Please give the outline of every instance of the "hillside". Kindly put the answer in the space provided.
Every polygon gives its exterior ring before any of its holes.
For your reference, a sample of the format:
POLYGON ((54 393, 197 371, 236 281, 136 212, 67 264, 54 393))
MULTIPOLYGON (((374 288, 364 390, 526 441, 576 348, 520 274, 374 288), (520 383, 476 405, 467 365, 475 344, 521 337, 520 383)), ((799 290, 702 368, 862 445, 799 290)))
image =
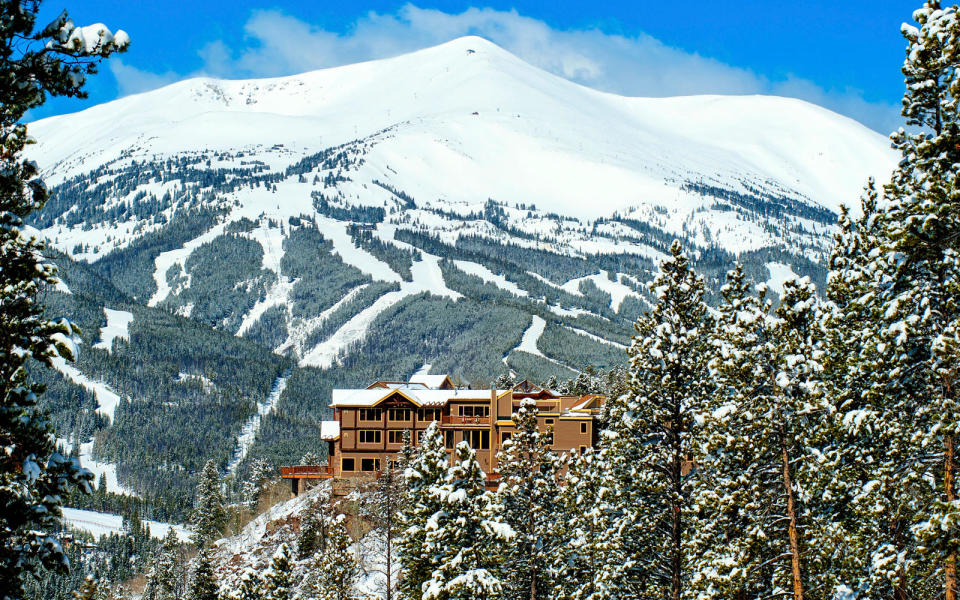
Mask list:
POLYGON ((483 39, 471 37, 399 57, 275 79, 240 81, 194 79, 29 125, 38 143, 30 150, 45 172, 53 197, 32 222, 51 242, 67 288, 49 291, 50 311, 74 317, 84 330, 78 372, 47 378, 60 436, 92 445, 92 458, 116 467, 117 485, 139 494, 185 494, 207 457, 240 473, 254 456, 284 463, 313 450, 316 421, 324 416, 330 388, 405 377, 419 370, 450 374, 463 383, 481 383, 508 368, 531 379, 571 376, 585 366, 623 363, 633 320, 646 306, 644 283, 673 238, 682 240, 714 291, 736 259, 775 290, 793 272, 821 281, 838 205, 854 203, 868 175, 884 180, 896 161, 883 137, 846 118, 801 101, 770 97, 628 98, 597 92, 536 69, 483 39))

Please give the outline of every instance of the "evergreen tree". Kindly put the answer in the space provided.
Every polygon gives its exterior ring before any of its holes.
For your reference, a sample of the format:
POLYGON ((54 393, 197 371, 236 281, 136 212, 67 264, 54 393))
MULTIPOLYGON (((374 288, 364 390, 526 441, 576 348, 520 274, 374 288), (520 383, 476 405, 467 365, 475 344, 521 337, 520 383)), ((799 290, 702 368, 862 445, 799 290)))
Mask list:
POLYGON ((373 566, 373 570, 383 576, 384 586, 383 597, 387 600, 392 600, 399 568, 395 561, 397 539, 401 532, 401 510, 406 485, 403 473, 396 468, 387 467, 370 485, 362 497, 360 508, 360 514, 371 528, 362 541, 374 544, 377 548, 376 556, 381 557, 373 566))
POLYGON ((271 560, 270 566, 264 574, 263 596, 264 600, 288 600, 292 598, 294 585, 293 574, 293 567, 288 546, 284 543, 281 543, 271 560))
POLYGON ((90 493, 92 476, 75 460, 57 453, 52 426, 38 405, 44 387, 30 380, 27 367, 32 359, 48 366, 58 359, 73 359, 72 328, 66 320, 48 321, 38 297, 44 288, 57 282, 55 267, 43 260, 44 244, 24 229, 24 218, 44 205, 48 195, 35 162, 22 156, 27 145, 33 143, 22 120, 27 111, 43 104, 47 96, 86 97, 82 89, 87 74, 94 73, 99 59, 126 48, 130 40, 121 30, 114 36, 105 27, 80 33, 65 12, 43 29, 35 30, 39 1, 8 1, 0 4, 0 172, 0 448, 0 538, 0 597, 15 599, 23 597, 23 576, 36 570, 38 565, 62 571, 70 565, 55 534, 60 520, 62 499, 74 486, 90 493))
POLYGON ((929 1, 912 15, 920 27, 904 25, 902 31, 909 44, 903 68, 906 86, 902 112, 912 129, 895 133, 892 141, 903 157, 884 192, 888 204, 884 211, 879 241, 866 268, 874 286, 870 300, 861 304, 875 334, 867 339, 852 369, 866 375, 861 411, 847 411, 851 430, 876 424, 878 477, 863 490, 861 503, 889 520, 874 533, 877 545, 871 557, 871 593, 884 593, 883 579, 897 598, 935 593, 928 587, 935 575, 944 598, 957 599, 956 555, 958 550, 960 510, 956 492, 956 443, 958 423, 957 368, 960 355, 957 333, 960 329, 960 264, 957 241, 960 230, 960 198, 956 165, 960 163, 960 122, 958 116, 957 66, 960 62, 960 27, 956 8, 941 8, 939 1, 929 1))
POLYGON ((552 450, 552 431, 542 433, 538 430, 536 400, 524 398, 512 419, 517 430, 505 444, 498 458, 501 481, 497 494, 497 502, 501 509, 501 517, 516 533, 510 541, 502 569, 506 597, 533 600, 552 597, 553 583, 550 572, 553 560, 562 543, 556 536, 556 523, 560 508, 560 474, 563 469, 562 461, 552 450))
POLYGON ((759 297, 751 296, 741 268, 731 273, 724 289, 717 334, 718 352, 710 367, 717 384, 714 400, 701 414, 703 447, 700 471, 702 483, 694 496, 700 513, 700 524, 691 543, 693 582, 697 594, 707 597, 762 597, 786 593, 799 600, 811 592, 829 597, 836 586, 828 557, 831 543, 821 544, 830 521, 820 509, 815 457, 821 420, 831 412, 824 405, 819 382, 822 366, 814 287, 806 280, 786 282, 780 305, 772 315, 762 286, 759 297))
POLYGON ((601 454, 590 448, 584 454, 574 459, 566 475, 565 484, 561 489, 557 536, 562 541, 554 557, 554 596, 563 600, 599 600, 627 596, 617 583, 614 567, 617 563, 618 547, 612 534, 616 509, 611 503, 610 484, 608 470, 601 454))
POLYGON ((329 496, 325 495, 313 501, 303 514, 301 518, 300 527, 297 542, 297 556, 302 559, 312 556, 318 552, 326 552, 329 523, 331 519, 329 496))
POLYGON ((194 560, 194 566, 193 573, 189 588, 188 595, 189 600, 217 600, 219 596, 218 586, 210 559, 209 552, 206 547, 201 546, 197 555, 194 560))
POLYGON ((312 563, 310 575, 312 596, 318 600, 348 600, 354 597, 356 581, 360 571, 357 561, 350 550, 351 540, 346 528, 344 515, 339 515, 330 522, 324 550, 316 553, 312 563))
POLYGON ((144 600, 179 600, 184 596, 186 575, 184 567, 183 553, 175 531, 171 526, 158 549, 148 573, 146 586, 143 594, 144 600))
POLYGON ((222 493, 222 484, 219 472, 215 462, 211 459, 205 465, 200 475, 195 495, 195 506, 192 516, 192 523, 197 545, 201 547, 219 538, 227 521, 227 516, 222 493))
POLYGON ((705 291, 703 280, 693 272, 678 242, 674 242, 651 287, 658 301, 651 312, 640 317, 635 325, 636 335, 630 348, 630 393, 610 402, 606 458, 616 496, 614 507, 619 513, 612 535, 616 535, 620 546, 619 555, 609 556, 622 595, 679 599, 684 592, 687 576, 685 549, 686 521, 696 516, 689 499, 693 478, 688 475, 698 453, 693 438, 693 417, 701 412, 710 390, 707 368, 710 352, 711 319, 703 298, 705 291))
POLYGON ((92 575, 88 575, 85 579, 83 584, 80 589, 74 592, 74 597, 78 600, 98 600, 99 595, 100 595, 98 582, 96 580, 92 575))
POLYGON ((485 490, 485 476, 476 459, 475 451, 465 442, 460 442, 456 449, 456 459, 448 469, 441 483, 433 486, 429 493, 440 502, 441 509, 430 518, 426 526, 425 549, 434 559, 435 568, 423 589, 423 600, 483 600, 498 597, 504 587, 497 574, 505 543, 515 535, 508 525, 499 520, 499 509, 493 501, 492 494, 485 490))
POLYGON ((255 570, 251 568, 246 568, 241 576, 239 585, 229 596, 234 600, 262 600, 264 597, 263 588, 264 590, 264 583, 255 570))
POLYGON ((402 573, 399 585, 400 596, 407 600, 421 600, 423 592, 423 587, 438 565, 436 556, 426 548, 427 524, 441 508, 441 503, 433 493, 434 488, 441 483, 446 475, 448 460, 441 431, 437 423, 432 423, 421 435, 420 445, 410 465, 405 472, 407 491, 400 514, 400 520, 402 531, 397 543, 398 558, 402 573))

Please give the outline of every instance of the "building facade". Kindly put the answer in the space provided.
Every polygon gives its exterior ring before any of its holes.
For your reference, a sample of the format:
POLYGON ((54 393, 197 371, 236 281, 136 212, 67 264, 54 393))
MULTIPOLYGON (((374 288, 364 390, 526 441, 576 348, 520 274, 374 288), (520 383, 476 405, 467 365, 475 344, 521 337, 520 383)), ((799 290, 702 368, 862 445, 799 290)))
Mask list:
POLYGON ((523 399, 535 399, 538 410, 538 426, 541 431, 553 430, 553 447, 556 451, 581 453, 596 443, 598 433, 596 423, 604 398, 596 395, 578 396, 563 395, 525 381, 507 390, 479 390, 455 389, 448 377, 427 375, 404 382, 377 381, 364 389, 333 389, 331 405, 334 411, 334 420, 322 423, 321 438, 328 443, 328 466, 283 467, 282 476, 290 480, 295 494, 301 486, 302 480, 320 478, 353 479, 374 478, 381 470, 394 467, 403 446, 405 432, 409 432, 411 442, 416 446, 430 423, 437 422, 442 432, 447 450, 451 456, 456 445, 465 440, 476 451, 478 462, 491 481, 496 478, 497 456, 503 444, 516 432, 512 417, 523 399))

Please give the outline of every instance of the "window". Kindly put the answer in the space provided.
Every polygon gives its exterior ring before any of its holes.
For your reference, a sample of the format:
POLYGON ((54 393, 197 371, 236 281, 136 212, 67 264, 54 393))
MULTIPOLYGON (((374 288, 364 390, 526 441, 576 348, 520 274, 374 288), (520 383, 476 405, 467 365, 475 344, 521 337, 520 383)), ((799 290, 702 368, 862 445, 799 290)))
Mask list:
POLYGON ((380 459, 369 458, 361 459, 361 471, 365 472, 369 472, 380 471, 380 459))
POLYGON ((585 454, 587 447, 588 446, 580 446, 579 448, 581 456, 585 454))
POLYGON ((501 444, 511 439, 512 435, 512 432, 502 432, 501 435, 501 444))
POLYGON ((411 418, 411 410, 403 408, 394 408, 388 410, 388 420, 393 421, 409 421, 411 418))
POLYGON ((391 470, 395 470, 399 469, 400 465, 400 461, 391 459, 392 460, 388 460, 388 468, 391 470))
POLYGON ((582 422, 580 425, 580 433, 583 434, 587 434, 587 431, 588 427, 586 422, 582 422))
POLYGON ((476 450, 485 450, 489 449, 489 430, 472 430, 464 432, 464 440, 469 442, 470 447, 476 450))
POLYGON ((554 424, 554 419, 550 418, 546 418, 548 419, 545 419, 545 424, 546 426, 550 426, 554 424))
POLYGON ((458 406, 458 416, 465 417, 489 417, 489 406, 469 406, 458 406))
POLYGON ((360 443, 368 444, 373 443, 380 443, 382 438, 381 437, 381 431, 377 430, 360 430, 360 443))
POLYGON ((387 432, 388 434, 388 444, 403 444, 403 430, 391 430, 387 432))
POLYGON ((441 409, 424 409, 422 408, 417 410, 417 418, 419 421, 426 422, 440 421, 441 409))
POLYGON ((454 445, 454 431, 448 430, 444 432, 445 444, 446 449, 453 449, 454 445))
POLYGON ((382 420, 382 409, 360 409, 360 421, 378 421, 382 420))
POLYGON ((355 471, 355 458, 341 458, 341 472, 351 472, 355 471))

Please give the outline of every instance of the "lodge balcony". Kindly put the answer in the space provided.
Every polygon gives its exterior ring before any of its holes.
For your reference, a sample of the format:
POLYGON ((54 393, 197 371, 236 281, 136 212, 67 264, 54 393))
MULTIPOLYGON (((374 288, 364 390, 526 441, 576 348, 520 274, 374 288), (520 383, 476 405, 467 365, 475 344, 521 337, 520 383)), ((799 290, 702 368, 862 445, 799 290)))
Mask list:
POLYGON ((281 478, 288 479, 324 479, 333 477, 333 469, 328 465, 299 465, 295 466, 281 466, 281 478))
POLYGON ((490 416, 465 416, 443 415, 441 418, 441 425, 459 426, 478 425, 490 425, 490 416))

